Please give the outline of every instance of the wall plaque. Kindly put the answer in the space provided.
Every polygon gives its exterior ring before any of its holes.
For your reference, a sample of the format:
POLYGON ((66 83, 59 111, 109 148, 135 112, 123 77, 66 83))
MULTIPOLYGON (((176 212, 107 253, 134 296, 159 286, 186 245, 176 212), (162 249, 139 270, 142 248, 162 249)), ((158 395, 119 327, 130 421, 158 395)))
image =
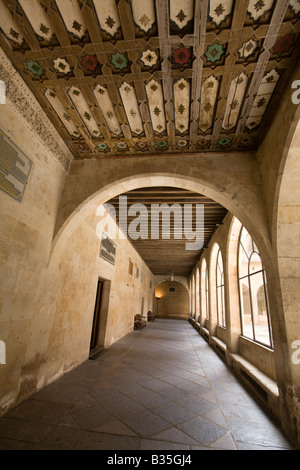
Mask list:
POLYGON ((116 244, 104 233, 103 232, 102 237, 100 249, 100 257, 101 257, 107 261, 114 265, 115 264, 116 250, 116 244))
POLYGON ((31 169, 32 165, 32 161, 18 148, 2 130, 0 130, 0 189, 19 202, 22 202, 22 200, 31 169))

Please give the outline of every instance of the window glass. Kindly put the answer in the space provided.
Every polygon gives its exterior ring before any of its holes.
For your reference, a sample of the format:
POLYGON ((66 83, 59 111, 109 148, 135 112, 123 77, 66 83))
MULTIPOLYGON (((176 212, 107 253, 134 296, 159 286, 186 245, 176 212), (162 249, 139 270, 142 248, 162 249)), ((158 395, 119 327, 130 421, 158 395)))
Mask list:
POLYGON ((216 282, 217 302, 218 324, 224 327, 226 326, 225 319, 225 298, 224 277, 224 273, 222 255, 221 251, 219 248, 217 256, 216 269, 216 282))
POLYGON ((261 258, 257 247, 253 241, 250 235, 243 226, 240 233, 238 252, 238 273, 240 304, 241 321, 242 325, 242 335, 266 346, 272 347, 272 335, 270 323, 266 285, 266 277, 261 258))

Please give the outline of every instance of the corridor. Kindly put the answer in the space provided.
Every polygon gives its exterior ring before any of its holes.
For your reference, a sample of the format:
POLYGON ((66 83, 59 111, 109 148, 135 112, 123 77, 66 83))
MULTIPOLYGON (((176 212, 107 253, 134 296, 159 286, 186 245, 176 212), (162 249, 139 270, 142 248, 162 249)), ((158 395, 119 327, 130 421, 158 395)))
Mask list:
POLYGON ((54 383, 48 386, 0 418, 0 449, 67 450, 80 449, 129 450, 284 450, 292 448, 275 424, 270 420, 207 343, 187 321, 157 319, 141 331, 134 331, 110 347, 96 359, 87 361, 54 383))

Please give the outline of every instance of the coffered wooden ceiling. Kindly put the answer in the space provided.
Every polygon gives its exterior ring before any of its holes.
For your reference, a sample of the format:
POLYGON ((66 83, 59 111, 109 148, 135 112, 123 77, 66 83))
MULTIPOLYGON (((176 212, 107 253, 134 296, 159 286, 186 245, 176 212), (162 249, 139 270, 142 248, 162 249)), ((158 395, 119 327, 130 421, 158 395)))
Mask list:
MULTIPOLYGON (((126 204, 133 212, 128 211, 127 224, 127 229, 134 220, 136 224, 136 231, 139 235, 138 239, 128 238, 153 273, 157 275, 166 275, 171 270, 175 276, 189 276, 218 226, 222 224, 224 218, 227 213, 226 209, 214 201, 202 195, 183 189, 168 187, 153 187, 134 190, 121 195, 126 197, 126 204), (196 204, 204 206, 203 235, 203 247, 199 249, 187 250, 185 245, 196 240, 194 236, 197 224, 200 218, 196 216, 196 204), (151 224, 155 212, 151 213, 151 207, 156 204, 162 207, 163 203, 167 209, 165 218, 166 226, 162 222, 162 214, 159 212, 159 238, 154 239, 151 224), (168 210, 177 205, 182 216, 182 223, 175 223, 174 214, 168 210), (134 212, 139 208, 133 204, 143 205, 148 211, 134 212), (184 216, 184 204, 191 206, 192 210, 184 216)), ((117 222, 120 226, 120 210, 122 203, 118 196, 107 202, 114 207, 117 222)))
POLYGON ((255 149, 264 133, 289 69, 299 60, 299 36, 300 0, 68 0, 0 0, 0 45, 41 105, 76 159, 169 153, 246 150, 255 149))

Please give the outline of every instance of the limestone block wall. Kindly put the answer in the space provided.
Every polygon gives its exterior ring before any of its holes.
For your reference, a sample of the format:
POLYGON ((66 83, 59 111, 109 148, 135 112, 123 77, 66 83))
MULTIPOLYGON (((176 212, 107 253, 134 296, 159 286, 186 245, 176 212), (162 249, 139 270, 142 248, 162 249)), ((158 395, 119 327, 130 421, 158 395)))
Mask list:
POLYGON ((277 317, 276 322, 279 327, 274 333, 277 338, 278 347, 275 352, 277 368, 277 375, 281 377, 281 384, 282 400, 288 404, 290 415, 291 426, 295 428, 300 443, 300 355, 299 351, 300 337, 300 318, 299 314, 300 294, 300 188, 299 182, 300 178, 300 105, 291 98, 295 92, 293 84, 300 79, 300 67, 298 63, 288 82, 285 92, 280 94, 280 100, 274 112, 272 123, 259 149, 258 159, 260 163, 270 234, 272 241, 272 250, 270 254, 270 263, 274 265, 273 287, 270 291, 270 301, 277 301, 278 313, 274 308, 274 313, 277 317))
MULTIPOLYGON (((50 288, 45 296, 41 293, 39 311, 53 299, 53 306, 51 314, 51 325, 47 350, 48 362, 55 365, 54 370, 60 370, 61 375, 88 358, 98 279, 110 281, 110 285, 106 327, 103 346, 107 347, 128 333, 132 331, 134 315, 138 313, 146 313, 152 306, 153 293, 152 284, 152 274, 128 240, 113 239, 116 246, 116 256, 114 266, 99 256, 101 241, 98 236, 97 227, 99 220, 95 210, 85 218, 76 230, 70 230, 69 236, 66 236, 63 244, 53 252, 44 283, 49 284, 50 288), (132 265, 132 275, 129 271, 130 261, 132 265)), ((51 377, 41 375, 41 381, 48 382, 51 377)))
POLYGON ((39 283, 42 269, 47 265, 52 242, 52 238, 60 199, 66 176, 64 169, 56 162, 51 153, 18 116, 9 103, 1 105, 0 122, 0 129, 32 160, 33 164, 22 202, 17 201, 0 190, 0 210, 1 214, 0 235, 0 338, 6 344, 6 364, 0 364, 0 409, 4 409, 15 401, 17 395, 24 395, 28 389, 32 389, 33 372, 43 359, 39 351, 38 345, 42 340, 35 326, 35 320, 37 316, 43 319, 45 312, 37 312, 35 304, 35 298, 39 289, 39 283), (31 346, 34 341, 38 346, 33 353, 31 346))
POLYGON ((95 205, 75 228, 70 225, 65 233, 64 241, 53 248, 53 235, 59 205, 66 177, 65 169, 55 160, 50 152, 8 104, 4 113, 0 113, 0 128, 34 161, 22 203, 18 202, 0 190, 0 211, 1 215, 0 234, 0 339, 6 346, 6 364, 0 364, 0 415, 38 390, 55 380, 88 358, 98 277, 109 281, 109 297, 104 346, 109 346, 133 329, 133 318, 136 313, 147 313, 152 307, 154 289, 152 274, 128 240, 116 240, 116 260, 114 266, 99 256, 100 242, 97 232, 98 218, 95 205), (133 272, 129 275, 129 258, 133 264, 133 272))
POLYGON ((156 304, 155 311, 158 317, 167 318, 188 319, 189 309, 189 295, 188 291, 182 283, 175 281, 165 281, 158 285, 155 290, 156 304))

